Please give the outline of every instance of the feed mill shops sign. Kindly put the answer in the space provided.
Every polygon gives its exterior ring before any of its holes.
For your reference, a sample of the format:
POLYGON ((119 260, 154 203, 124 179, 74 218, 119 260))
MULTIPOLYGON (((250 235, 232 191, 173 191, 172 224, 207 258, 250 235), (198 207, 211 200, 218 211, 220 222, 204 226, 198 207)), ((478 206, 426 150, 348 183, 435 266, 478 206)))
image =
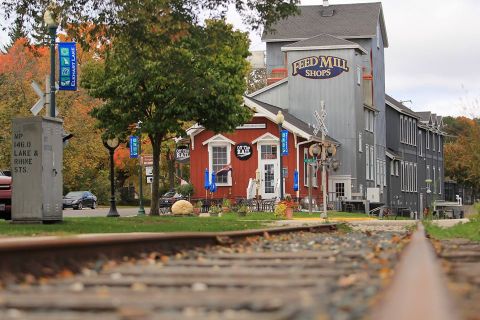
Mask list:
POLYGON ((347 60, 341 58, 330 56, 313 56, 309 57, 303 58, 292 63, 292 76, 300 75, 306 78, 313 79, 326 79, 335 77, 339 75, 343 72, 348 72, 349 68, 347 65, 347 60))
POLYGON ((248 143, 240 143, 235 146, 235 156, 240 160, 248 160, 252 155, 252 146, 248 143))

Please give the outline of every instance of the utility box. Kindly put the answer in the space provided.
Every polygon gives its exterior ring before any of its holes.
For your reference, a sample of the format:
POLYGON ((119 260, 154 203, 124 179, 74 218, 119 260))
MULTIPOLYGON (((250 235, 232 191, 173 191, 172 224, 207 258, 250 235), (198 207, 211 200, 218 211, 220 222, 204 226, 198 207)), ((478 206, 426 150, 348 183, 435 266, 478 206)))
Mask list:
POLYGON ((379 203, 380 201, 380 188, 367 188, 367 200, 374 203, 379 203))
POLYGON ((34 117, 18 118, 13 120, 12 131, 12 156, 11 160, 12 182, 12 223, 37 223, 59 221, 63 219, 62 205, 63 182, 62 170, 63 164, 63 144, 62 139, 63 121, 56 118, 37 116, 34 117))

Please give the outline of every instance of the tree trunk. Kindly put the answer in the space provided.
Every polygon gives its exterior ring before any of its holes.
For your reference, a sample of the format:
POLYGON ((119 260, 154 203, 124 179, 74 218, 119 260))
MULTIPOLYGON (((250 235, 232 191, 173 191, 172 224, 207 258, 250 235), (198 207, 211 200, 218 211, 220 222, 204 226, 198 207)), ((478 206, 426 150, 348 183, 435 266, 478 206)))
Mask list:
POLYGON ((149 135, 150 140, 152 145, 153 161, 153 178, 152 193, 150 211, 150 216, 158 216, 159 214, 158 202, 159 198, 159 188, 160 166, 161 143, 163 139, 163 135, 159 134, 155 134, 153 135, 149 135))

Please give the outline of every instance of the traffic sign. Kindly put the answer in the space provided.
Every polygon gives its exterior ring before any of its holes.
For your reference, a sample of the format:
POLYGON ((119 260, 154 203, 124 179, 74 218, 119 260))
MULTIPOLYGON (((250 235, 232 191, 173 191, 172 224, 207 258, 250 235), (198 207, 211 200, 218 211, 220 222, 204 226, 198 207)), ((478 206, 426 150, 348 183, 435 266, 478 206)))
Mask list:
POLYGON ((304 163, 314 163, 318 160, 315 158, 305 158, 304 161, 304 163))
MULTIPOLYGON (((50 81, 49 76, 46 76, 46 93, 44 93, 37 82, 33 81, 32 81, 31 85, 36 94, 39 96, 39 99, 33 106, 30 110, 31 111, 33 115, 37 115, 43 108, 44 106, 48 104, 47 97, 50 93, 50 81)), ((55 108, 55 115, 58 116, 58 110, 59 109, 55 108)))
POLYGON ((130 158, 138 158, 139 144, 138 136, 130 136, 130 158))
POLYGON ((145 175, 148 176, 153 176, 153 167, 151 166, 145 166, 145 175))
POLYGON ((151 154, 143 154, 142 157, 142 164, 145 166, 153 166, 153 155, 151 154))

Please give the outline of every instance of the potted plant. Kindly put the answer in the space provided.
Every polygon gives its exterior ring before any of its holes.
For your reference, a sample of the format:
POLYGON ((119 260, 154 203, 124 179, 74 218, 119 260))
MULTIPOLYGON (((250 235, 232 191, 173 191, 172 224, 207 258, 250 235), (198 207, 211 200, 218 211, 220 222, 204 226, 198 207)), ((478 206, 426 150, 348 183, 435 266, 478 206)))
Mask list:
POLYGON ((243 204, 238 207, 237 212, 238 216, 241 216, 242 217, 246 216, 249 211, 249 209, 247 205, 243 204))
POLYGON ((222 210, 219 206, 215 205, 212 205, 210 208, 209 212, 210 216, 221 216, 222 210))
POLYGON ((292 199, 290 195, 288 193, 285 197, 285 200, 280 201, 275 208, 275 216, 290 219, 294 218, 293 217, 293 210, 297 205, 292 199))
POLYGON ((193 211, 194 214, 199 215, 201 211, 202 205, 203 207, 203 202, 201 201, 197 201, 194 206, 193 211))
POLYGON ((225 198, 224 200, 223 198, 222 205, 222 211, 225 213, 229 212, 230 210, 231 205, 231 201, 227 198, 225 198))

